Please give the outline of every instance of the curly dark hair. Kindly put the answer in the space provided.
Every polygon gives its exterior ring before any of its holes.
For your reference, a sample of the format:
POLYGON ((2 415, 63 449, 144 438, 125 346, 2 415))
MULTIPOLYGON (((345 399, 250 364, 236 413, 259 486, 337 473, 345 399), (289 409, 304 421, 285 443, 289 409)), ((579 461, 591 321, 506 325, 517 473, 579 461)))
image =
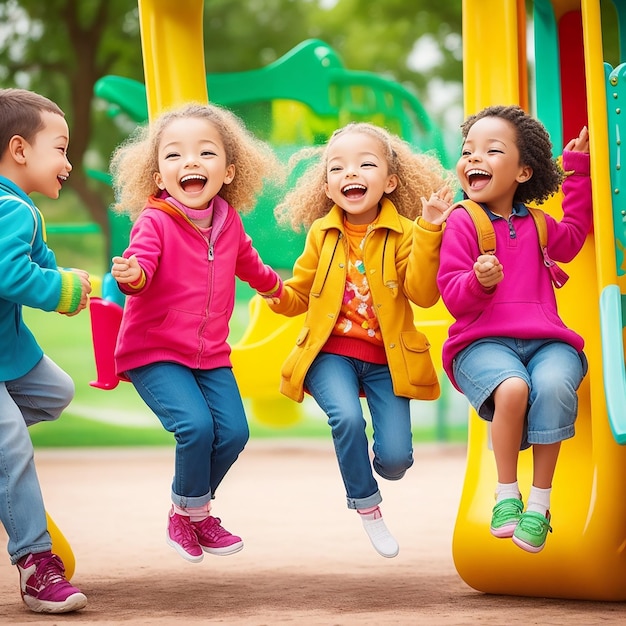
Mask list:
POLYGON ((520 107, 516 105, 493 105, 485 108, 473 115, 469 116, 461 126, 463 141, 467 138, 468 132, 475 122, 486 117, 497 117, 507 121, 516 129, 516 141, 520 156, 520 164, 531 167, 533 174, 529 180, 519 184, 514 196, 514 202, 541 204, 557 191, 564 177, 564 172, 552 155, 552 144, 548 133, 544 126, 539 121, 528 114, 520 107))

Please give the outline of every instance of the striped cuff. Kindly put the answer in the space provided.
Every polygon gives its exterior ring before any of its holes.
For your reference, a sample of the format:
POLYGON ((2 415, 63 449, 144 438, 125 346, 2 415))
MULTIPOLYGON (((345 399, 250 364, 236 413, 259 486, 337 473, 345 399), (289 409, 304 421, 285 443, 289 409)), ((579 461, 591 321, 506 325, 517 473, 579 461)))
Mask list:
POLYGON ((61 293, 59 301, 55 310, 62 313, 73 313, 78 310, 81 301, 82 293, 82 285, 79 277, 76 273, 69 271, 59 270, 61 277, 61 293))
POLYGON ((282 292, 282 288, 283 284, 281 279, 279 276, 277 282, 275 285, 273 289, 268 292, 257 292, 263 297, 279 296, 282 292))
POLYGON ((138 290, 142 289, 145 285, 146 283, 146 279, 145 272, 141 269, 141 274, 139 279, 136 281, 132 283, 128 283, 127 286, 132 289, 134 290, 138 290))

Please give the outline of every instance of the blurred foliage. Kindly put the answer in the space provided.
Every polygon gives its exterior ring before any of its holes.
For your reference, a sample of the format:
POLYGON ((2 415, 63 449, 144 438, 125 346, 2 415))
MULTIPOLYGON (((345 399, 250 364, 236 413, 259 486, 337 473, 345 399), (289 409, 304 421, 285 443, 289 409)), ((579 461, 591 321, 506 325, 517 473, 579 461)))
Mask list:
MULTIPOLYGON (((236 4, 229 0, 206 0, 204 4, 204 27, 207 72, 235 72, 261 67, 275 60, 306 38, 321 38, 335 48, 347 67, 383 73, 404 83, 422 98, 431 73, 459 83, 462 75, 460 55, 461 4, 458 0, 421 0, 417 5, 399 0, 383 0, 373 3, 368 0, 253 0, 236 4), (442 49, 443 55, 427 73, 411 69, 408 61, 416 43, 424 34, 435 41, 430 50, 442 49)), ((113 198, 107 185, 88 178, 86 168, 106 170, 112 149, 125 137, 132 126, 111 118, 104 103, 93 98, 93 85, 102 75, 115 74, 143 81, 143 72, 137 0, 0 0, 0 85, 25 87, 43 93, 60 104, 66 113, 71 129, 69 157, 75 167, 68 185, 86 209, 87 215, 108 232, 107 208, 113 198)), ((64 190, 64 200, 70 195, 64 190)))
MULTIPOLYGON (((276 60, 306 38, 320 38, 334 48, 348 69, 372 71, 396 80, 417 95, 435 122, 455 135, 462 113, 462 0, 377 0, 250 0, 241 3, 228 0, 204 0, 205 65, 208 72, 234 72, 260 68, 276 60)), ((19 86, 41 92, 60 104, 67 114, 71 132, 69 155, 75 169, 62 196, 76 219, 92 219, 108 234, 107 208, 112 199, 110 187, 87 176, 86 169, 106 170, 111 152, 134 125, 120 116, 112 119, 105 103, 92 97, 95 82, 105 74, 116 74, 143 82, 138 0, 0 0, 0 86, 19 86)), ((605 41, 606 60, 616 65, 618 57, 617 25, 612 0, 602 0, 602 22, 612 33, 605 41)), ((485 42, 486 59, 496 52, 485 42)))

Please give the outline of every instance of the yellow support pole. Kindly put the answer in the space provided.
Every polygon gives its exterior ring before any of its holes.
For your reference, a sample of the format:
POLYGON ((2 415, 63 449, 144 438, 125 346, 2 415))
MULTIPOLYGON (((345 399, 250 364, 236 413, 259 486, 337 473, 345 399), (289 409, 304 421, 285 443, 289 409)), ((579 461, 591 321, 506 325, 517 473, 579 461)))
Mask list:
POLYGON ((527 93, 525 84, 522 88, 522 78, 526 78, 525 61, 525 36, 522 25, 518 26, 520 12, 518 0, 463 0, 463 72, 465 113, 469 115, 487 106, 494 104, 518 104, 527 109, 527 93), (520 52, 524 52, 523 63, 520 62, 520 52))
POLYGON ((143 61, 149 116, 150 120, 163 110, 191 101, 208 102, 203 41, 203 0, 138 0, 143 61))

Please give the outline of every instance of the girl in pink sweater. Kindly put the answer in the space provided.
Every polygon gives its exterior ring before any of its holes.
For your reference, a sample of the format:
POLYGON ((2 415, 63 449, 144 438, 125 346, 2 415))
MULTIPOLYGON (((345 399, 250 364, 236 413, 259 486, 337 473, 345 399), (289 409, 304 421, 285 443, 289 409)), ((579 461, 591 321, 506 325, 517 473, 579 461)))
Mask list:
POLYGON ((201 562, 204 552, 225 556, 243 549, 242 539, 223 528, 220 519, 210 515, 211 502, 220 483, 248 441, 248 426, 237 384, 233 375, 227 338, 235 299, 235 276, 266 296, 280 291, 282 282, 276 272, 262 262, 244 229, 238 211, 252 208, 265 178, 272 174, 277 161, 268 147, 256 140, 233 114, 216 106, 191 104, 165 113, 116 152, 111 162, 118 199, 117 208, 129 212, 134 221, 128 247, 121 257, 114 257, 111 273, 127 297, 115 355, 118 376, 126 376, 176 441, 175 464, 166 542, 189 562, 201 562))
POLYGON ((455 319, 443 348, 444 367, 454 385, 463 392, 480 417, 490 422, 498 479, 490 533, 499 538, 511 538, 522 549, 535 553, 543 549, 550 526, 550 500, 552 481, 562 440, 572 437, 577 413, 577 390, 587 370, 582 337, 567 327, 559 317, 551 276, 540 251, 536 226, 524 203, 544 201, 564 185, 563 217, 560 222, 546 214, 549 256, 556 261, 570 262, 581 249, 592 222, 591 182, 589 176, 589 141, 586 127, 564 148, 563 171, 552 158, 552 146, 544 126, 517 106, 491 106, 468 118, 462 126, 463 146, 456 173, 466 197, 480 204, 491 220, 495 232, 497 255, 480 254, 475 226, 466 210, 456 208, 448 218, 443 238, 438 283, 444 303, 455 319), (533 446, 533 479, 525 511, 517 483, 518 451, 533 446))

